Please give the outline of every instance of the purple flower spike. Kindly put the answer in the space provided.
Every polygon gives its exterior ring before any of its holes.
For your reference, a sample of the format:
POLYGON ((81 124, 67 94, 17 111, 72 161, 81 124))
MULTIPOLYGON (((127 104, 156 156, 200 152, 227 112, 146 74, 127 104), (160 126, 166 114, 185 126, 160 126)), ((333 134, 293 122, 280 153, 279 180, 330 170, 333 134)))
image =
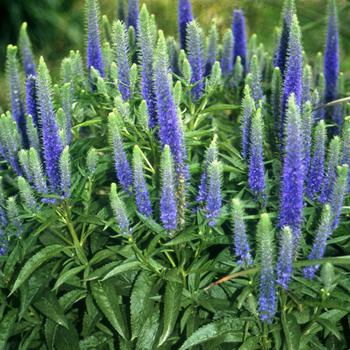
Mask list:
POLYGON ((63 148, 59 133, 53 106, 51 84, 51 79, 46 65, 43 58, 41 57, 39 62, 37 82, 37 102, 38 102, 41 120, 45 166, 46 172, 51 189, 55 192, 60 183, 60 175, 59 164, 60 158, 63 148))
POLYGON ((130 98, 130 67, 128 54, 129 50, 128 36, 127 31, 125 25, 120 21, 118 21, 113 24, 113 35, 114 55, 118 70, 118 87, 124 101, 130 98))
POLYGON ((336 0, 329 0, 328 5, 328 24, 326 44, 324 56, 324 72, 325 82, 324 99, 326 103, 336 99, 338 90, 339 64, 339 37, 338 20, 336 4, 336 0))
MULTIPOLYGON (((288 58, 285 75, 283 95, 282 94, 281 112, 282 128, 285 121, 285 116, 286 114, 288 99, 293 92, 294 96, 296 105, 300 108, 301 107, 302 93, 302 69, 303 64, 302 51, 301 36, 299 24, 296 15, 294 15, 292 21, 291 26, 289 43, 288 52, 288 58)), ((281 137, 284 131, 281 130, 281 137)))
POLYGON ((261 270, 260 273, 260 282, 259 305, 259 317, 264 322, 271 323, 276 312, 276 298, 275 281, 274 260, 273 231, 270 219, 268 213, 263 213, 258 224, 257 231, 261 270))
POLYGON ((249 186, 256 199, 264 199, 265 195, 265 182, 264 171, 263 148, 263 122, 261 113, 261 109, 258 109, 252 119, 250 134, 249 162, 249 186))
POLYGON ((314 200, 321 190, 323 182, 324 174, 325 151, 326 137, 327 139, 325 124, 323 120, 321 120, 316 127, 314 139, 313 154, 311 160, 310 167, 307 178, 306 185, 306 193, 310 199, 314 200))
POLYGON ((148 111, 149 119, 149 126, 151 129, 155 127, 157 122, 156 105, 156 101, 154 89, 153 59, 154 57, 154 46, 155 38, 153 38, 151 34, 152 30, 151 18, 145 5, 143 5, 140 12, 139 25, 139 33, 138 38, 140 50, 141 64, 141 89, 143 98, 146 102, 148 111))
POLYGON ((280 38, 274 59, 274 66, 279 68, 283 77, 284 75, 287 61, 290 36, 290 32, 292 20, 292 18, 295 13, 295 7, 294 0, 285 0, 284 9, 283 8, 282 29, 280 38))
POLYGON ((238 258, 238 265, 245 265, 249 266, 253 263, 250 251, 246 230, 246 226, 244 220, 244 211, 241 202, 237 199, 233 199, 232 204, 233 229, 234 234, 234 238, 235 254, 238 258))
POLYGON ((182 133, 177 112, 177 110, 168 77, 169 65, 168 58, 167 47, 163 32, 159 30, 159 37, 156 52, 154 66, 154 72, 155 90, 157 102, 157 109, 160 129, 159 133, 162 146, 169 145, 177 170, 182 167, 184 160, 184 147, 182 137, 182 133))
POLYGON ((341 142, 339 137, 335 136, 332 140, 329 146, 327 166, 327 170, 324 179, 322 190, 319 199, 320 203, 325 204, 330 200, 336 180, 337 176, 337 167, 340 163, 341 149, 341 142))
POLYGON ((312 139, 312 131, 313 121, 312 110, 312 106, 310 101, 307 101, 303 106, 302 117, 301 115, 302 123, 302 134, 303 138, 304 168, 304 175, 306 176, 308 173, 309 168, 310 164, 310 159, 312 139))
POLYGON ((208 41, 207 55, 206 59, 205 72, 205 76, 207 76, 211 74, 213 65, 216 61, 217 53, 217 49, 218 33, 215 21, 213 21, 210 29, 208 41))
POLYGON ((192 72, 191 83, 194 85, 192 89, 192 96, 194 101, 198 100, 202 96, 204 87, 204 74, 203 55, 203 51, 202 32, 196 21, 191 21, 187 26, 187 47, 188 57, 192 72))
POLYGON ((39 130, 40 126, 38 112, 37 98, 36 83, 36 77, 32 75, 27 76, 26 85, 26 104, 27 114, 32 116, 35 127, 39 130))
POLYGON ((165 145, 162 155, 161 164, 162 185, 160 206, 161 212, 161 220, 164 228, 171 231, 177 229, 177 206, 175 190, 175 174, 173 161, 169 145, 165 145))
POLYGON ((223 49, 222 53, 221 62, 220 60, 223 76, 227 77, 228 76, 232 73, 233 67, 233 35, 231 30, 229 30, 225 32, 223 40, 223 49))
MULTIPOLYGON (((342 137, 343 145, 342 156, 342 160, 341 164, 350 164, 350 117, 346 117, 344 123, 342 127, 342 137)), ((348 192, 350 189, 350 175, 349 177, 348 192)))
POLYGON ((249 155, 250 137, 251 122, 253 114, 255 113, 255 104, 253 98, 252 98, 250 93, 250 89, 248 85, 247 84, 244 90, 244 97, 242 103, 242 139, 242 154, 244 159, 247 159, 249 155))
POLYGON ((207 198, 208 190, 207 192, 208 178, 208 169, 211 163, 218 158, 218 150, 216 142, 217 138, 215 134, 214 138, 206 152, 205 163, 204 162, 200 183, 198 195, 196 199, 197 202, 201 203, 206 202, 207 198))
POLYGON ((345 196, 348 190, 348 185, 347 181, 349 173, 349 166, 346 164, 337 168, 337 179, 330 199, 330 203, 332 214, 332 229, 336 229, 339 223, 339 219, 341 214, 344 202, 345 196))
POLYGON ((234 44, 233 53, 233 64, 235 64, 238 56, 241 57, 241 63, 244 69, 244 73, 246 73, 248 68, 247 63, 248 65, 247 58, 247 43, 245 23, 245 18, 242 10, 234 10, 233 15, 233 21, 232 28, 234 44))
POLYGON ((178 18, 179 34, 180 48, 185 50, 186 48, 186 39, 187 27, 188 23, 192 22, 193 21, 192 8, 190 0, 178 0, 178 18))
POLYGON ((215 226, 220 213, 221 208, 222 204, 222 195, 221 191, 222 179, 221 180, 222 174, 222 170, 221 163, 215 160, 209 165, 208 172, 208 190, 206 206, 206 216, 209 221, 209 226, 215 226))
POLYGON ((36 69, 34 61, 34 56, 32 51, 32 47, 27 31, 27 24, 28 23, 24 22, 21 27, 19 36, 19 40, 18 44, 23 68, 26 76, 27 77, 31 75, 35 76, 36 74, 36 69))
POLYGON ((132 185, 132 171, 126 156, 122 139, 119 131, 120 127, 120 123, 119 116, 114 113, 110 113, 108 117, 109 131, 110 138, 113 149, 114 154, 114 158, 115 168, 117 176, 119 183, 125 192, 129 193, 132 185))
MULTIPOLYGON (((316 234, 311 251, 308 256, 308 260, 316 260, 322 258, 324 254, 326 247, 328 237, 332 234, 333 230, 332 229, 332 212, 330 206, 327 204, 323 209, 322 214, 321 221, 316 234)), ((303 273, 305 278, 309 279, 313 279, 316 273, 319 268, 319 265, 315 265, 313 266, 309 266, 304 268, 303 273)))
POLYGON ((138 28, 139 12, 139 0, 128 0, 128 27, 132 26, 135 29, 136 33, 138 28))
POLYGON ((287 118, 285 132, 285 138, 283 168, 281 182, 280 207, 279 218, 279 227, 289 226, 292 230, 294 244, 294 248, 297 249, 300 237, 300 228, 302 220, 303 206, 303 188, 304 176, 303 161, 302 136, 300 112, 295 100, 295 96, 293 93, 288 100, 287 118))
POLYGON ((133 175, 134 191, 136 199, 136 203, 138 211, 144 216, 149 217, 152 215, 152 209, 146 182, 145 180, 143 168, 143 163, 141 151, 138 146, 135 145, 133 155, 133 175))
POLYGON ((12 116, 16 123, 21 135, 24 147, 28 147, 28 141, 26 133, 26 122, 24 108, 22 101, 20 87, 21 89, 20 78, 18 68, 17 51, 17 47, 10 45, 7 48, 7 72, 10 90, 11 104, 11 108, 12 116))
POLYGON ((104 67, 100 37, 100 32, 99 23, 100 19, 99 6, 97 0, 86 0, 86 15, 88 35, 87 36, 87 68, 89 73, 92 66, 99 72, 101 77, 104 77, 104 67))
POLYGON ((292 276, 293 248, 293 237, 291 229, 288 227, 284 227, 281 232, 279 253, 277 265, 277 283, 283 288, 287 290, 292 276))

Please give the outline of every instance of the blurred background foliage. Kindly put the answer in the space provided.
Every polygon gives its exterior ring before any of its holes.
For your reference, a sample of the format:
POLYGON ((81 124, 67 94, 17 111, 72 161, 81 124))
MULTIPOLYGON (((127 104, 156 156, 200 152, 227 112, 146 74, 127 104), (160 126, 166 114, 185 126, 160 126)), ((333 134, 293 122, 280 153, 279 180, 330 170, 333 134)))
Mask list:
MULTIPOLYGON (((60 60, 68 54, 70 49, 77 49, 84 50, 84 0, 0 0, 0 70, 4 72, 4 67, 7 43, 16 43, 20 26, 23 21, 28 22, 28 29, 36 54, 45 56, 54 76, 58 74, 60 60)), ((284 0, 192 0, 194 14, 205 30, 209 27, 212 19, 216 18, 221 33, 231 25, 233 7, 240 7, 244 9, 247 19, 248 34, 257 33, 259 41, 270 47, 274 44, 274 28, 280 24, 280 15, 284 0)), ((324 44, 326 17, 326 6, 327 0, 296 0, 298 15, 302 27, 305 51, 312 57, 319 51, 323 50, 324 44)), ((169 35, 177 36, 177 0, 140 0, 140 3, 146 3, 150 11, 156 15, 158 25, 169 35)), ((350 71, 350 27, 348 23, 350 16, 350 0, 338 0, 341 40, 342 71, 350 71)), ((117 10, 123 0, 100 0, 102 14, 106 14, 111 22, 117 15, 117 10)), ((5 78, 1 73, 0 78, 0 104, 4 105, 6 87, 5 78)))

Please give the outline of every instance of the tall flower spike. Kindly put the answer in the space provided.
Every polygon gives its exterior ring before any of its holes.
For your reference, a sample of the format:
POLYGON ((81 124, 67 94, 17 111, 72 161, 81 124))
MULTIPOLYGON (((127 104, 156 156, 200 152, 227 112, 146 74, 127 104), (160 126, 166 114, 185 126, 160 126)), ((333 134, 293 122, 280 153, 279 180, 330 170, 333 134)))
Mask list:
POLYGON ((280 235, 280 239, 279 254, 277 264, 277 282, 283 289, 288 289, 292 275, 293 251, 293 237, 291 229, 287 226, 282 228, 280 235))
MULTIPOLYGON (((330 207, 327 203, 324 207, 322 212, 321 221, 316 233, 311 251, 308 256, 308 260, 316 260, 322 258, 324 254, 326 247, 328 237, 332 234, 332 212, 330 207)), ((305 278, 312 279, 314 278, 315 274, 319 268, 319 264, 314 266, 309 266, 304 268, 303 273, 305 278)))
POLYGON ((146 101, 148 110, 149 118, 149 126, 151 129, 155 127, 157 122, 156 107, 156 101, 154 89, 153 61, 154 53, 154 38, 152 32, 151 18, 145 5, 143 5, 140 14, 139 29, 139 33, 138 38, 140 50, 141 62, 141 87, 143 99, 146 101))
POLYGON ((234 242, 235 254, 238 259, 238 265, 248 266, 253 263, 251 255, 246 231, 246 227, 244 219, 244 214, 245 216, 244 210, 242 204, 239 199, 233 199, 232 204, 233 231, 234 237, 234 242))
POLYGON ((139 0, 128 0, 128 27, 133 27, 135 31, 136 33, 138 29, 139 11, 139 0))
POLYGON ((243 75, 244 71, 243 67, 241 63, 241 59, 240 56, 238 56, 233 68, 233 73, 231 82, 234 89, 235 88, 239 88, 241 83, 243 79, 243 75))
POLYGON ((274 254, 273 231, 270 219, 268 213, 263 213, 257 227, 257 232, 259 252, 260 262, 260 282, 259 305, 259 313, 260 319, 264 322, 271 323, 276 312, 276 299, 275 282, 274 259, 274 254))
POLYGON ((114 154, 114 158, 115 168, 118 180, 121 186, 125 192, 130 192, 130 188, 132 185, 132 173, 131 168, 127 159, 119 129, 120 129, 120 121, 118 120, 119 116, 114 113, 109 113, 108 120, 109 135, 114 154))
POLYGON ((27 31, 27 24, 28 23, 24 22, 21 27, 19 35, 19 39, 18 44, 20 52, 21 59, 23 67, 26 77, 30 76, 31 75, 35 76, 36 74, 36 69, 34 61, 34 56, 32 51, 32 47, 27 31))
POLYGON ((178 51, 178 46, 176 40, 172 37, 168 37, 167 40, 167 45, 169 57, 170 67, 171 71, 176 74, 179 75, 178 59, 179 49, 178 51))
POLYGON ((346 164, 337 168, 337 179, 330 199, 330 203, 332 215, 332 229, 335 229, 338 225, 344 201, 345 196, 348 190, 348 181, 347 183, 349 172, 349 166, 346 164))
MULTIPOLYGON (((343 150, 342 151, 342 159, 341 164, 346 164, 350 165, 350 117, 346 117, 343 124, 342 131, 343 150)), ((349 179, 349 183, 348 190, 350 190, 350 176, 349 179)))
POLYGON ((265 192, 264 162, 263 155, 263 121, 260 107, 255 113, 252 118, 250 134, 249 162, 249 186, 256 199, 262 199, 264 202, 265 192))
POLYGON ((303 88, 302 101, 302 105, 303 107, 307 101, 311 102, 312 98, 311 96, 312 84, 312 78, 313 78, 312 74, 312 70, 310 65, 306 65, 303 70, 303 85, 302 83, 303 88))
POLYGON ((335 136, 331 141, 329 146, 327 164, 327 168, 324 179, 321 193, 319 199, 320 203, 325 204, 330 200, 336 180, 337 176, 337 168, 340 163, 341 157, 341 141, 339 137, 335 136))
POLYGON ((286 112, 289 97, 293 93, 295 97, 295 101, 296 105, 300 108, 301 107, 302 91, 302 70, 303 62, 302 53, 301 34, 299 24, 295 14, 292 19, 288 51, 288 59, 286 69, 284 84, 284 88, 282 98, 282 108, 281 112, 282 126, 284 125, 286 112))
POLYGON ((37 208, 37 203, 35 199, 31 188, 29 184, 22 176, 18 177, 18 187, 22 201, 24 202, 27 207, 33 210, 37 208))
POLYGON ((32 116, 35 126, 39 131, 40 125, 38 113, 37 97, 36 84, 36 76, 30 75, 29 75, 26 80, 26 106, 27 114, 32 116))
POLYGON ((275 55, 274 59, 274 63, 275 67, 279 67, 282 76, 284 76, 287 61, 290 36, 290 32, 291 28, 292 18, 295 13, 295 7, 294 0, 285 0, 284 8, 282 15, 282 28, 277 49, 275 55))
POLYGON ((187 47, 188 57, 192 72, 191 84, 193 84, 192 93, 192 97, 194 101, 198 100, 202 96, 204 87, 204 74, 203 53, 202 30, 198 25, 196 21, 191 21, 187 26, 187 47))
POLYGON ((302 116, 301 114, 302 122, 302 129, 303 145, 303 149, 304 157, 303 155, 304 163, 304 175, 306 176, 308 173, 309 168, 310 164, 310 159, 312 139, 312 130, 313 122, 312 109, 312 105, 310 101, 308 101, 303 105, 302 116))
POLYGON ((18 175, 21 175, 21 171, 20 167, 18 163, 18 156, 17 158, 18 153, 21 148, 21 139, 15 122, 12 118, 10 112, 7 113, 0 116, 0 148, 1 154, 10 164, 14 170, 18 175))
POLYGON ((228 76, 232 73, 233 67, 233 45, 234 47, 232 30, 228 29, 225 33, 223 39, 223 46, 221 58, 221 61, 220 61, 223 74, 226 78, 228 76))
POLYGON ((28 150, 23 150, 23 149, 19 151, 18 156, 21 167, 25 176, 29 182, 32 182, 33 176, 30 165, 29 152, 28 150))
POLYGON ((27 147, 28 143, 26 132, 26 122, 25 117, 24 108, 21 95, 21 88, 19 72, 18 68, 17 51, 17 47, 10 45, 7 48, 7 61, 6 66, 10 92, 11 102, 12 118, 16 121, 18 129, 20 132, 24 146, 27 147))
POLYGON ((67 83, 62 86, 61 95, 62 106, 65 116, 65 121, 64 123, 65 127, 63 133, 64 131, 65 138, 68 145, 72 142, 73 138, 72 129, 72 107, 73 101, 71 92, 72 90, 72 83, 67 83))
POLYGON ((336 99, 338 94, 338 89, 339 67, 340 66, 339 59, 339 35, 338 20, 337 9, 335 0, 328 0, 328 25, 326 43, 324 57, 324 71, 325 83, 324 100, 326 103, 336 99))
POLYGON ((5 228, 7 225, 7 218, 6 213, 4 209, 6 204, 4 188, 3 183, 3 179, 4 178, 0 177, 0 231, 1 229, 1 228, 5 228))
POLYGON ((222 166, 220 162, 215 160, 211 162, 208 168, 208 191, 206 201, 206 216, 209 221, 209 226, 215 226, 221 210, 222 204, 222 195, 221 191, 222 181, 222 166))
POLYGON ((202 172, 199 189, 197 199, 196 197, 197 202, 201 203, 206 202, 207 197, 208 193, 207 189, 208 181, 208 169, 210 165, 213 161, 218 159, 217 137, 215 134, 214 137, 209 147, 206 152, 205 159, 205 163, 204 161, 202 172))
POLYGON ((31 174, 33 174, 33 180, 34 186, 37 192, 41 194, 47 194, 48 192, 46 181, 43 171, 41 162, 40 157, 36 149, 32 148, 30 148, 29 153, 29 159, 31 171, 31 174))
POLYGON ((159 133, 162 146, 169 145, 171 151, 176 165, 176 170, 179 170, 183 166, 184 156, 184 146, 182 140, 182 135, 178 117, 171 86, 168 77, 168 59, 166 42, 162 31, 159 31, 159 37, 156 52, 154 66, 154 74, 155 90, 157 101, 157 109, 160 129, 159 133))
POLYGON ((175 192, 175 174, 173 161, 169 146, 165 145, 162 155, 161 164, 161 175, 162 179, 160 209, 161 214, 160 214, 162 223, 164 228, 171 231, 177 229, 177 206, 175 192))
POLYGON ((69 198, 71 193, 71 164, 70 159, 69 146, 66 146, 64 149, 60 158, 60 169, 61 181, 60 185, 61 191, 63 198, 69 198))
POLYGON ((256 107, 258 107, 260 101, 263 100, 264 96, 262 87, 261 74, 261 69, 259 65, 257 56, 253 55, 251 62, 250 69, 251 79, 250 83, 251 94, 255 102, 256 107))
POLYGON ((296 103, 295 96, 293 93, 288 100, 287 118, 285 132, 285 138, 283 167, 281 181, 280 207, 279 218, 279 227, 289 226, 292 230, 294 244, 294 248, 297 249, 300 237, 300 228, 302 220, 303 208, 303 183, 304 177, 303 158, 302 139, 301 121, 299 109, 296 103))
POLYGON ((218 33, 216 23, 217 22, 213 21, 212 22, 209 33, 207 48, 206 60, 205 69, 205 76, 207 76, 211 73, 213 65, 214 65, 215 61, 216 63, 217 51, 218 33))
POLYGON ((110 203, 117 223, 120 230, 122 234, 129 234, 130 232, 130 224, 127 213, 126 208, 124 203, 120 197, 117 192, 117 187, 115 183, 111 183, 110 199, 110 203))
POLYGON ((127 18, 126 9, 126 5, 124 0, 117 0, 117 18, 120 20, 125 22, 125 21, 127 18))
POLYGON ((192 8, 190 0, 178 0, 178 20, 179 34, 180 48, 185 50, 186 48, 186 39, 187 27, 188 23, 192 22, 193 20, 192 8))
POLYGON ((130 96, 130 67, 128 54, 129 50, 128 36, 126 28, 124 24, 120 21, 113 22, 113 39, 114 55, 114 59, 117 65, 118 71, 118 87, 124 101, 128 100, 130 96))
POLYGON ((51 80, 48 70, 43 58, 41 57, 39 62, 37 84, 37 95, 41 119, 43 144, 44 150, 44 156, 46 173, 50 184, 51 190, 54 191, 59 188, 60 180, 59 161, 63 148, 62 143, 60 138, 52 101, 51 80))
POLYGON ((144 175, 143 166, 143 161, 141 151, 139 147, 135 145, 133 152, 133 176, 134 192, 136 200, 137 209, 143 216, 150 217, 152 214, 152 208, 148 190, 144 175))
POLYGON ((92 148, 89 149, 86 160, 86 164, 88 169, 89 175, 89 176, 93 176, 95 173, 97 169, 98 159, 98 155, 96 149, 92 147, 92 148))
POLYGON ((275 132, 275 136, 277 137, 279 136, 279 132, 282 128, 280 115, 281 107, 282 83, 282 79, 281 74, 279 67, 275 67, 272 78, 271 89, 271 101, 270 101, 272 108, 274 118, 275 132))
POLYGON ((242 131, 242 154, 244 159, 248 159, 249 153, 250 139, 250 135, 251 123, 252 117, 255 112, 255 104, 253 99, 251 96, 250 89, 248 85, 247 84, 244 90, 244 95, 242 105, 242 113, 241 120, 242 127, 241 125, 242 131))
POLYGON ((321 190, 323 181, 324 173, 324 164, 326 149, 326 143, 327 139, 326 130, 326 126, 323 120, 322 120, 317 124, 314 136, 313 148, 313 152, 311 160, 309 172, 307 177, 306 188, 306 192, 307 196, 311 199, 315 199, 321 190))
POLYGON ((233 21, 232 28, 234 45, 233 52, 233 63, 237 62, 236 61, 238 56, 241 57, 241 62, 244 68, 244 72, 246 73, 248 68, 247 55, 247 43, 245 23, 245 18, 242 10, 234 10, 233 15, 233 21))
POLYGON ((102 54, 102 50, 100 38, 100 27, 99 29, 100 16, 98 0, 86 0, 86 10, 87 36, 87 68, 90 75, 90 67, 94 67, 99 73, 101 77, 104 77, 104 66, 102 54))

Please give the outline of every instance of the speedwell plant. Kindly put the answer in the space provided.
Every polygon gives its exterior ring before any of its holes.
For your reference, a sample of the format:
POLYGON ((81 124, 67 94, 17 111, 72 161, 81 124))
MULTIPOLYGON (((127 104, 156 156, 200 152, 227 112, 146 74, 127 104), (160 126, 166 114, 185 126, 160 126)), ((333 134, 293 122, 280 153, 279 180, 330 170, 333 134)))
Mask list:
POLYGON ((145 5, 140 8, 137 0, 129 0, 127 17, 100 19, 98 0, 86 0, 86 55, 74 50, 62 61, 60 77, 53 81, 44 59, 33 54, 26 24, 21 27, 18 46, 9 45, 7 51, 7 73, 11 108, 0 116, 1 187, 0 194, 0 349, 100 349, 150 350, 185 349, 350 349, 350 261, 349 208, 350 120, 347 116, 346 82, 340 68, 337 9, 335 0, 329 0, 325 51, 312 58, 304 50, 294 0, 285 0, 280 27, 275 34, 276 49, 269 53, 254 34, 248 39, 243 10, 234 9, 232 29, 219 33, 214 20, 206 34, 194 18, 189 0, 178 1, 179 40, 164 35, 145 5))

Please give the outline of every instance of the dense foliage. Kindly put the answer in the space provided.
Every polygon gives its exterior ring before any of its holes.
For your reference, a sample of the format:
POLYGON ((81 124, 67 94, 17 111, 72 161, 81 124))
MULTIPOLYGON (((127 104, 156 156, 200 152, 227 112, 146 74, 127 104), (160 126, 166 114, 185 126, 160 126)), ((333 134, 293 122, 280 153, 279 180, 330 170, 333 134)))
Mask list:
POLYGON ((285 0, 275 53, 267 52, 255 34, 247 40, 244 12, 234 9, 232 27, 220 39, 214 20, 208 33, 204 33, 193 15, 190 0, 179 0, 179 42, 158 30, 155 17, 135 0, 129 0, 127 24, 118 20, 109 23, 106 16, 101 26, 98 0, 86 0, 86 59, 73 50, 62 62, 60 80, 53 83, 44 59, 35 60, 25 25, 22 26, 18 48, 9 44, 7 51, 7 72, 12 110, 0 116, 1 185, 0 190, 0 349, 7 349, 296 349, 348 349, 350 345, 350 282, 348 276, 350 265, 349 207, 350 119, 345 117, 348 111, 344 78, 340 68, 337 12, 335 0, 329 0, 328 25, 324 56, 310 57, 303 50, 301 33, 293 0, 285 0))

